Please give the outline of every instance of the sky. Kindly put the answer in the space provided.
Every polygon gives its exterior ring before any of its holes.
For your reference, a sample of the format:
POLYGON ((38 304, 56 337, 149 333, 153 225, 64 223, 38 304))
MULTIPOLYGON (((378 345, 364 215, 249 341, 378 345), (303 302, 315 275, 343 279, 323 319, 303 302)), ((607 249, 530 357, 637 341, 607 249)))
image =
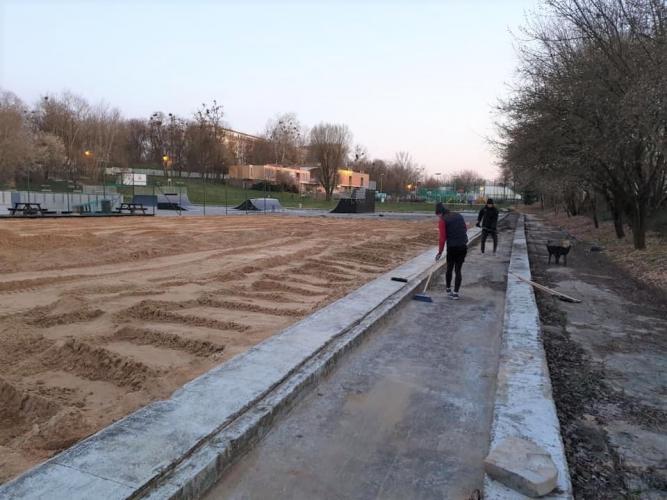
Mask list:
POLYGON ((126 118, 147 117, 157 110, 189 117, 200 104, 215 99, 224 106, 226 122, 234 129, 253 134, 262 132, 268 119, 282 112, 294 112, 306 127, 322 122, 347 123, 356 143, 365 146, 371 158, 392 159, 397 151, 407 151, 429 173, 448 174, 470 168, 491 179, 497 175, 496 158, 486 139, 493 135, 494 104, 509 91, 517 63, 514 35, 539 0, 381 0, 342 1, 222 0, 120 1, 0 0, 0 86, 31 104, 44 94, 70 90, 93 102, 103 101, 119 109, 126 118))

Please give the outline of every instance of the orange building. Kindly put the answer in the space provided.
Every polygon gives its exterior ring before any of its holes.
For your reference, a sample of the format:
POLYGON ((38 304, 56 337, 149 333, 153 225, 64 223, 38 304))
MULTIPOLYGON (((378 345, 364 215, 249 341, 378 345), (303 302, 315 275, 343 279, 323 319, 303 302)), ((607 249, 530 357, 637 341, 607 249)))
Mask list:
POLYGON ((285 167, 277 165, 268 164, 264 165, 232 165, 229 169, 229 177, 233 179, 257 182, 266 181, 272 183, 283 182, 289 178, 297 185, 303 186, 313 184, 311 180, 311 173, 309 169, 297 167, 285 167))
POLYGON ((341 190, 357 188, 369 188, 370 178, 369 174, 354 171, 347 169, 340 169, 338 172, 338 189, 341 190))

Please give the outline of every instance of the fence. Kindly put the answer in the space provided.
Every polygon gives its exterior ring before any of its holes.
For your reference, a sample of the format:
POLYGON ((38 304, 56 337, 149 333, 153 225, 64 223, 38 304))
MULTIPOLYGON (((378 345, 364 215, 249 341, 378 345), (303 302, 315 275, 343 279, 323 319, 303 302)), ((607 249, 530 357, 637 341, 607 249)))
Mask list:
POLYGON ((123 201, 123 196, 117 193, 97 194, 63 192, 59 193, 47 192, 23 191, 0 191, 0 207, 3 213, 7 214, 7 208, 13 207, 17 203, 39 203, 43 209, 55 212, 58 214, 77 211, 81 207, 85 207, 87 211, 102 211, 102 201, 108 201, 112 210, 119 206, 123 201))
POLYGON ((496 201, 516 201, 521 200, 521 196, 517 194, 509 187, 503 184, 495 183, 489 183, 472 187, 466 191, 457 191, 453 188, 449 186, 444 186, 436 188, 429 188, 421 187, 417 192, 417 197, 430 202, 461 203, 481 203, 488 198, 492 198, 496 201))

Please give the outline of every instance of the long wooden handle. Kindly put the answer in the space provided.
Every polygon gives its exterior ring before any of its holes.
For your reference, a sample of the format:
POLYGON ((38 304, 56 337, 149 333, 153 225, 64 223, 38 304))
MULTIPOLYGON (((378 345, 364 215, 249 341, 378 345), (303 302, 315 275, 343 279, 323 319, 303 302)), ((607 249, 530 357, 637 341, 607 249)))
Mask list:
POLYGON ((434 271, 432 270, 429 274, 424 288, 423 293, 426 293, 427 290, 432 276, 434 271))
POLYGON ((582 301, 559 292, 537 283, 511 272, 509 274, 535 287, 550 294, 558 297, 563 300, 574 303, 581 303, 582 301))

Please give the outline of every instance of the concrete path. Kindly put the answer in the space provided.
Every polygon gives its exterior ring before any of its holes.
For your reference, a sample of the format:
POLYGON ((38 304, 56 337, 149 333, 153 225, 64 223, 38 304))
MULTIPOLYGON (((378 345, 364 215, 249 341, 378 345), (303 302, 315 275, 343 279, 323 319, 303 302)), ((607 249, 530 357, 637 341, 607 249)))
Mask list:
POLYGON ((535 216, 528 216, 526 224, 534 280, 582 300, 582 305, 562 302, 538 293, 544 341, 575 494, 579 498, 624 498, 667 499, 667 306, 664 296, 640 283, 617 265, 603 252, 590 252, 591 243, 575 240, 566 266, 547 263, 546 241, 567 238, 566 234, 535 216))
POLYGON ((385 498, 390 499, 469 498, 476 489, 482 490, 484 476, 482 461, 488 451, 505 295, 505 282, 513 231, 501 231, 498 255, 480 255, 479 244, 471 247, 464 269, 462 300, 456 302, 446 299, 443 274, 432 289, 433 304, 411 301, 338 364, 334 372, 320 383, 252 450, 229 470, 220 482, 208 494, 207 499, 312 499, 385 498))

